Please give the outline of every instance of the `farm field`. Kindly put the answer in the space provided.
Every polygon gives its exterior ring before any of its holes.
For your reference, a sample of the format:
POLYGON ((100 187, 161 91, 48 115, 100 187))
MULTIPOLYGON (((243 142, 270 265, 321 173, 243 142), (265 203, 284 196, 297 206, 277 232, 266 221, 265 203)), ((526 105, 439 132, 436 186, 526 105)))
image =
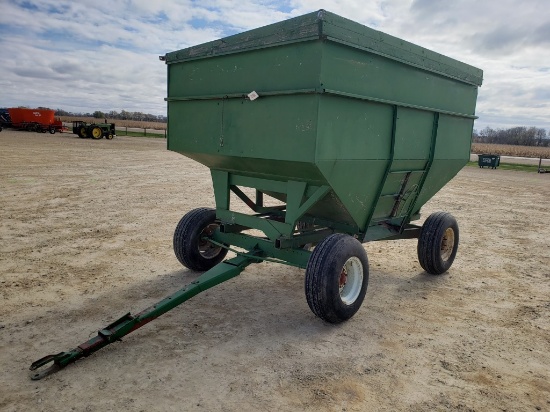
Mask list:
POLYGON ((465 167, 423 210, 423 219, 439 209, 451 212, 460 224, 460 246, 454 265, 447 274, 435 277, 424 273, 417 261, 415 239, 365 244, 371 269, 368 293, 362 308, 350 321, 337 326, 325 324, 311 313, 304 297, 304 271, 272 263, 252 264, 239 276, 200 295, 118 342, 40 381, 30 381, 28 366, 40 357, 71 349, 97 334, 97 330, 129 312, 136 313, 195 279, 198 275, 182 267, 172 253, 172 233, 181 216, 192 208, 214 205, 209 169, 166 149, 166 140, 119 136, 112 141, 80 139, 69 133, 51 135, 4 130, 0 134, 0 354, 0 411, 104 410, 157 411, 531 411, 550 410, 550 245, 547 223, 550 207, 550 175, 465 167))
POLYGON ((516 157, 525 157, 550 159, 550 147, 520 146, 499 144, 495 144, 473 143, 472 145, 471 152, 477 154, 482 154, 484 153, 516 157))

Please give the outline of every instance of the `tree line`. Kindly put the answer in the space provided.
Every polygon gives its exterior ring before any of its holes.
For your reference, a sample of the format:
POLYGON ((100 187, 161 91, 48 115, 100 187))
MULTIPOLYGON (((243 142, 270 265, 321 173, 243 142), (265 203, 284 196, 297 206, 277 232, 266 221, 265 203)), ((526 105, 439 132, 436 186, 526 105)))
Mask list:
POLYGON ((90 117, 93 117, 99 119, 104 119, 133 120, 137 121, 160 122, 167 123, 167 117, 163 115, 157 115, 139 112, 133 112, 122 110, 119 112, 113 110, 111 111, 105 112, 97 110, 92 113, 75 113, 66 111, 58 108, 55 112, 56 117, 57 116, 90 117))
MULTIPOLYGON (((487 127, 479 131, 475 129, 473 131, 473 143, 489 143, 528 146, 550 147, 550 136, 544 128, 519 126, 506 129, 499 128, 495 129, 487 127)), ((106 112, 97 110, 92 113, 75 113, 66 111, 58 108, 55 112, 55 116, 92 117, 99 119, 112 119, 157 122, 167 123, 167 117, 163 115, 156 115, 139 112, 133 112, 122 110, 119 112, 113 110, 106 112)), ((44 107, 38 107, 44 109, 49 109, 44 107)))
POLYGON ((473 142, 478 143, 490 143, 514 145, 550 147, 550 136, 547 135, 547 131, 543 128, 529 127, 516 127, 505 129, 494 129, 487 127, 478 132, 477 130, 473 130, 473 142))

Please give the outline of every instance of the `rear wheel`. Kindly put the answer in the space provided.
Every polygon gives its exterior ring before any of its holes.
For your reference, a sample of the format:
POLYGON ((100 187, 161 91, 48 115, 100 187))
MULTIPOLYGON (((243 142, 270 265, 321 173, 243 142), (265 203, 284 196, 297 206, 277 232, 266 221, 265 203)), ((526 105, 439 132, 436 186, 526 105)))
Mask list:
POLYGON ((343 234, 333 234, 326 238, 316 246, 311 255, 306 268, 305 285, 306 298, 310 308, 315 315, 330 323, 338 323, 348 320, 358 311, 364 299, 368 283, 369 272, 367 255, 361 243, 353 237, 343 234))
POLYGON ((430 274, 437 275, 442 274, 450 268, 455 258, 457 252, 459 241, 459 232, 458 225, 455 218, 451 214, 444 212, 437 212, 430 215, 422 227, 418 241, 417 251, 420 264, 425 271, 430 274))
POLYGON ((103 132, 101 128, 96 126, 91 128, 90 136, 94 139, 101 139, 103 136, 103 132))
POLYGON ((203 238, 210 236, 219 227, 219 223, 216 219, 215 210, 208 208, 199 208, 191 211, 184 215, 177 225, 174 233, 173 242, 174 253, 181 264, 192 270, 199 271, 205 271, 210 269, 223 260, 227 253, 227 249, 221 247, 213 244, 203 238))

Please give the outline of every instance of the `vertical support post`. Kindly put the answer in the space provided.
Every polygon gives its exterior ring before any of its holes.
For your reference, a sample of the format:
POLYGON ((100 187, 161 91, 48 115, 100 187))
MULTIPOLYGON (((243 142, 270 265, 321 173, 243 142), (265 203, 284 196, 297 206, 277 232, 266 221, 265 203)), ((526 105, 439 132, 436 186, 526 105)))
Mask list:
POLYGON ((263 197, 264 193, 257 189, 256 190, 256 207, 261 208, 259 207, 263 207, 264 203, 263 197))
POLYGON ((285 218, 285 222, 289 224, 293 224, 298 218, 299 210, 306 192, 307 183, 298 181, 288 181, 287 186, 287 209, 285 218))
POLYGON ((211 169, 211 173, 213 185, 216 207, 218 209, 229 210, 230 204, 230 195, 229 174, 228 172, 211 169))

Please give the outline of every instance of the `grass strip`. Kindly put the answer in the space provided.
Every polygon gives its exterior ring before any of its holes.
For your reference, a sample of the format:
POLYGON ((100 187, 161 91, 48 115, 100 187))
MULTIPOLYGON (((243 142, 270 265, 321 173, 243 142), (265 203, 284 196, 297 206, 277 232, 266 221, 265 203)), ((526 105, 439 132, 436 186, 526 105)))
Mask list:
POLYGON ((124 129, 120 130, 120 129, 116 131, 117 136, 123 136, 138 137, 159 138, 165 138, 164 132, 160 133, 147 132, 147 135, 143 132, 130 131, 126 132, 124 129))
MULTIPOLYGON (((522 172, 538 173, 538 165, 526 165, 522 164, 502 163, 502 161, 498 167, 497 166, 498 169, 507 170, 524 171, 522 172)), ((467 165, 470 166, 475 167, 479 167, 477 162, 470 161, 467 165)))

